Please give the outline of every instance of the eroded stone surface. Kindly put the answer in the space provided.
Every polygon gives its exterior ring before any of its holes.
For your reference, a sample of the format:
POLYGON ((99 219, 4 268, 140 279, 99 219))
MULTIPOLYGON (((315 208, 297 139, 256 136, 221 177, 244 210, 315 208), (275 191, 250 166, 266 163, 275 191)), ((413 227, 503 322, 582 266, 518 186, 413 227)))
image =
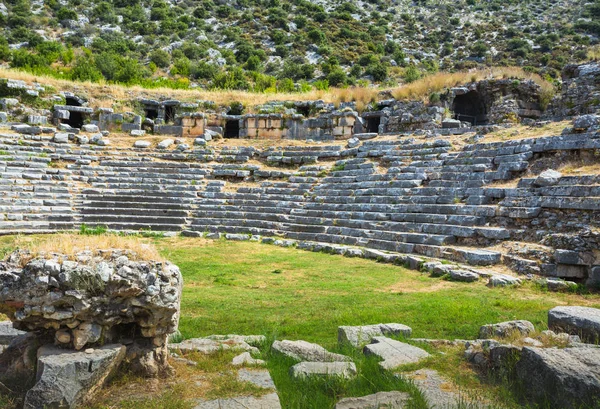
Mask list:
POLYGON ((410 398, 410 397, 407 393, 395 391, 389 392, 378 392, 378 393, 360 397, 353 397, 341 399, 336 405, 334 409, 401 409, 405 407, 410 398))
POLYGON ((281 409, 281 405, 277 393, 273 393, 258 397, 249 396, 245 397, 239 397, 223 399, 219 399, 201 402, 193 408, 196 409, 281 409))
POLYGON ((356 347, 369 343, 373 337, 391 335, 398 336, 411 337, 412 329, 406 325, 394 323, 390 323, 388 324, 380 324, 360 326, 342 326, 338 327, 338 340, 339 344, 348 343, 356 347))
POLYGON ((301 362, 290 368, 290 373, 293 378, 300 378, 314 376, 337 376, 345 378, 351 378, 357 374, 355 363, 349 362, 301 362))
POLYGON ((381 366, 385 369, 392 369, 404 364, 415 363, 430 356, 430 354, 420 348, 385 337, 374 337, 371 344, 365 346, 363 350, 365 355, 375 355, 381 358, 380 366, 381 366))
POLYGON ((254 385, 261 388, 268 389, 275 389, 275 385, 270 375, 269 371, 265 369, 261 370, 253 369, 240 369, 237 376, 239 381, 252 383, 254 385))
POLYGON ((108 345, 83 352, 62 349, 48 345, 42 347, 38 350, 37 381, 33 388, 28 391, 25 398, 24 409, 35 409, 55 407, 66 408, 76 408, 94 396, 118 367, 126 355, 126 348, 122 345, 108 345))
POLYGON ((594 407, 600 394, 600 348, 566 348, 562 349, 552 348, 539 348, 525 347, 522 351, 520 360, 516 366, 517 376, 522 384, 522 389, 530 399, 538 402, 546 399, 555 408, 594 407))
POLYGON ((245 352, 239 355, 238 355, 232 359, 232 365, 236 366, 249 365, 260 366, 265 365, 265 361, 260 359, 257 359, 253 358, 249 352, 245 352))
POLYGON ((15 329, 11 321, 4 321, 0 323, 0 345, 8 345, 14 339, 18 336, 24 334, 24 332, 19 330, 15 329))
POLYGON ((73 258, 58 254, 37 257, 29 261, 29 253, 18 251, 11 254, 6 262, 0 263, 0 310, 10 318, 16 328, 26 331, 40 331, 48 333, 65 348, 81 349, 92 346, 101 341, 127 344, 128 358, 133 370, 148 376, 166 374, 170 369, 167 360, 167 337, 177 329, 182 285, 183 281, 179 269, 169 262, 137 261, 135 253, 118 250, 99 251, 96 255, 89 251, 79 253, 73 258))
POLYGON ((272 349, 291 358, 301 361, 318 362, 342 362, 352 360, 348 357, 340 354, 331 353, 319 345, 300 340, 296 341, 282 340, 284 341, 275 341, 272 346, 272 349))
POLYGON ((531 322, 524 320, 515 320, 494 324, 490 324, 480 327, 479 336, 480 339, 485 339, 493 337, 506 337, 515 332, 519 332, 520 334, 525 336, 531 333, 535 330, 534 326, 531 322))
POLYGON ((259 352, 257 348, 250 345, 241 339, 231 338, 225 338, 217 340, 206 338, 194 338, 185 340, 179 343, 169 344, 169 349, 173 351, 179 351, 183 353, 194 352, 198 352, 204 354, 211 354, 223 350, 235 350, 246 351, 254 353, 258 353, 259 352))
POLYGON ((600 309, 578 306, 559 306, 550 310, 548 314, 548 325, 551 330, 558 332, 566 332, 574 335, 578 335, 584 340, 592 342, 597 342, 600 338, 600 309))

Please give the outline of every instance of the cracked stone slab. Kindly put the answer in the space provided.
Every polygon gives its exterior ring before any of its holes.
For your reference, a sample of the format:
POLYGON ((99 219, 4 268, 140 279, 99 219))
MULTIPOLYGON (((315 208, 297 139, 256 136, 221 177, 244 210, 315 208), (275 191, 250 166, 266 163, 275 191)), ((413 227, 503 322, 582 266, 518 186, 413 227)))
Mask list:
POLYGON ((365 346, 362 352, 366 355, 374 355, 379 357, 383 360, 379 365, 385 369, 392 369, 404 364, 415 363, 430 356, 430 354, 420 348, 398 341, 384 337, 374 337, 371 344, 365 346))
POLYGON ((344 355, 329 352, 320 345, 300 340, 296 341, 282 340, 284 341, 275 341, 272 346, 272 349, 284 355, 299 361, 320 362, 344 362, 351 361, 351 358, 344 355))
POLYGON ((277 393, 273 393, 258 397, 249 396, 221 399, 199 402, 193 409, 281 409, 281 405, 277 393))
POLYGON ((250 345, 242 340, 233 338, 226 338, 217 340, 205 338, 194 338, 192 339, 185 340, 180 343, 170 344, 168 346, 170 351, 176 352, 178 351, 182 353, 197 352, 204 354, 211 354, 223 350, 237 350, 255 353, 260 352, 257 348, 250 345))
POLYGON ((266 389, 277 389, 272 379, 268 370, 264 369, 260 370, 244 369, 240 369, 237 376, 238 380, 242 382, 248 382, 253 384, 258 387, 266 389))
POLYGON ((290 373, 293 378, 301 378, 313 376, 337 376, 345 378, 351 378, 356 375, 357 372, 355 364, 351 362, 301 362, 290 368, 290 373))
POLYGON ((459 394, 455 385, 444 378, 436 370, 426 369, 422 369, 402 375, 413 381, 415 385, 420 391, 430 407, 439 408, 451 408, 455 407, 460 403, 462 398, 459 394))
POLYGON ((411 328, 405 325, 396 323, 390 323, 388 324, 379 324, 360 326, 342 326, 338 327, 338 344, 349 343, 354 346, 358 347, 369 343, 374 337, 379 336, 394 335, 396 336, 401 335, 405 337, 410 337, 412 332, 411 328))
POLYGON ((345 398, 341 400, 336 404, 335 409, 403 409, 409 400, 410 398, 409 394, 402 392, 392 391, 390 392, 378 392, 378 393, 360 397, 345 398))

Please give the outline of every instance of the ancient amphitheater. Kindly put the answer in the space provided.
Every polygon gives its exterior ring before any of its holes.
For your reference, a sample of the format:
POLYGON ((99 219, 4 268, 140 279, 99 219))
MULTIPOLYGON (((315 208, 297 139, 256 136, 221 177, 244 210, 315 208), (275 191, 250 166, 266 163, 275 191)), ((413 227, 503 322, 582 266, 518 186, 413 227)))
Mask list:
MULTIPOLYGON (((596 115, 600 93, 600 67, 596 64, 566 67, 562 92, 546 105, 538 86, 531 82, 508 79, 488 80, 449 89, 439 105, 430 106, 420 101, 381 100, 371 111, 358 113, 350 102, 337 107, 320 101, 280 104, 281 112, 243 115, 204 109, 205 103, 135 99, 139 112, 117 113, 106 107, 88 105, 85 95, 56 91, 49 94, 43 85, 10 80, 0 81, 3 127, 0 131, 0 234, 26 234, 93 229, 253 241, 394 263, 459 281, 477 281, 483 276, 491 286, 514 285, 529 277, 544 278, 550 290, 600 286, 600 116, 596 115), (57 103, 38 108, 40 101, 57 103)), ((600 390, 596 359, 589 388, 586 393, 600 390)))

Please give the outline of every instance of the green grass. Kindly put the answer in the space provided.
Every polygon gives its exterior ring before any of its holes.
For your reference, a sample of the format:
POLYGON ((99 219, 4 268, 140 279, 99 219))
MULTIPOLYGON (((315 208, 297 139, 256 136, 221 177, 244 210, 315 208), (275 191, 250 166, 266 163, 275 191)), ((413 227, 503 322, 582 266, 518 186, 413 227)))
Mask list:
POLYGON ((519 288, 489 288, 480 283, 467 284, 444 281, 397 266, 355 258, 350 258, 247 242, 213 241, 204 246, 195 246, 191 239, 157 241, 162 254, 181 268, 185 281, 180 329, 185 338, 228 333, 274 335, 278 338, 299 339, 320 343, 327 347, 335 347, 337 340, 337 327, 341 325, 357 325, 384 322, 399 322, 413 327, 413 337, 442 338, 476 338, 480 325, 514 319, 528 319, 539 329, 546 329, 547 311, 556 305, 585 301, 600 307, 600 301, 592 295, 584 296, 544 292, 530 285, 519 288))
MULTIPOLYGON (((557 305, 584 305, 600 307, 600 300, 593 294, 551 293, 530 282, 519 288, 488 288, 482 283, 455 283, 401 267, 368 260, 311 252, 256 243, 184 238, 139 237, 140 241, 155 243, 162 255, 180 267, 184 280, 180 330, 183 338, 201 337, 213 334, 264 334, 270 339, 260 356, 267 361, 284 408, 331 408, 340 397, 359 396, 386 390, 401 390, 412 394, 411 408, 425 408, 422 396, 410 382, 381 370, 374 359, 364 357, 359 350, 337 345, 337 327, 341 325, 359 325, 393 322, 402 323, 413 327, 413 338, 476 339, 480 325, 515 319, 531 320, 539 331, 547 328, 547 311, 557 305), (269 346, 273 339, 300 339, 318 343, 331 350, 353 356, 359 373, 354 380, 324 379, 297 381, 290 379, 289 369, 295 362, 272 352, 269 346)), ((506 387, 489 384, 464 361, 461 348, 436 349, 419 345, 434 354, 433 358, 407 369, 425 367, 438 370, 466 391, 476 390, 490 401, 509 408, 520 407, 513 395, 506 387)), ((178 408, 188 401, 167 391, 157 398, 126 401, 121 407, 146 409, 155 407, 178 408)), ((212 397, 243 391, 251 392, 230 377, 214 381, 212 397)), ((218 357, 200 362, 200 370, 223 373, 228 371, 226 360, 218 357)), ((0 248, 11 249, 11 237, 0 237, 0 248)))

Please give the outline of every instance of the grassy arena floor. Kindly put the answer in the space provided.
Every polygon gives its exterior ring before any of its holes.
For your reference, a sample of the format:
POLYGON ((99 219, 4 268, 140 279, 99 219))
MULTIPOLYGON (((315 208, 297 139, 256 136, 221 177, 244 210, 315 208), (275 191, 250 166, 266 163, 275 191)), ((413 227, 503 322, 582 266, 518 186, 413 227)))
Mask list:
MULTIPOLYGON (((415 399, 414 408, 425 407, 413 386, 379 371, 375 361, 361 357, 360 352, 341 349, 337 346, 337 326, 394 322, 402 323, 413 327, 413 337, 476 339, 480 325, 514 319, 531 320, 539 331, 546 329, 547 311, 557 305, 584 305, 600 307, 600 297, 592 294, 584 295, 547 292, 528 282, 520 288, 488 288, 482 283, 454 283, 397 266, 366 260, 304 251, 249 242, 231 242, 177 237, 173 238, 122 238, 156 246, 160 255, 179 266, 185 281, 182 304, 180 330, 184 338, 199 337, 214 334, 264 334, 270 339, 301 339, 318 343, 332 350, 354 355, 360 374, 356 381, 338 384, 334 382, 293 382, 288 375, 288 369, 293 363, 272 354, 267 346, 264 354, 285 408, 330 408, 341 396, 358 396, 382 390, 408 390, 415 399)), ((500 402, 499 407, 518 407, 513 397, 502 388, 481 383, 477 374, 461 359, 462 351, 456 348, 448 348, 423 365, 445 373, 462 388, 478 391, 491 402, 500 402)), ((94 408, 128 407, 133 408, 191 408, 183 400, 172 398, 173 391, 166 395, 134 402, 115 404, 114 397, 97 404, 94 408)), ((0 252, 5 253, 16 246, 24 246, 23 237, 0 237, 0 252)), ((25 238, 29 245, 37 246, 39 240, 48 241, 52 236, 25 238)), ((210 364, 202 364, 203 370, 209 370, 210 364)), ((223 372, 223 364, 219 363, 217 370, 223 372)), ((122 385, 123 378, 115 384, 122 385)))

